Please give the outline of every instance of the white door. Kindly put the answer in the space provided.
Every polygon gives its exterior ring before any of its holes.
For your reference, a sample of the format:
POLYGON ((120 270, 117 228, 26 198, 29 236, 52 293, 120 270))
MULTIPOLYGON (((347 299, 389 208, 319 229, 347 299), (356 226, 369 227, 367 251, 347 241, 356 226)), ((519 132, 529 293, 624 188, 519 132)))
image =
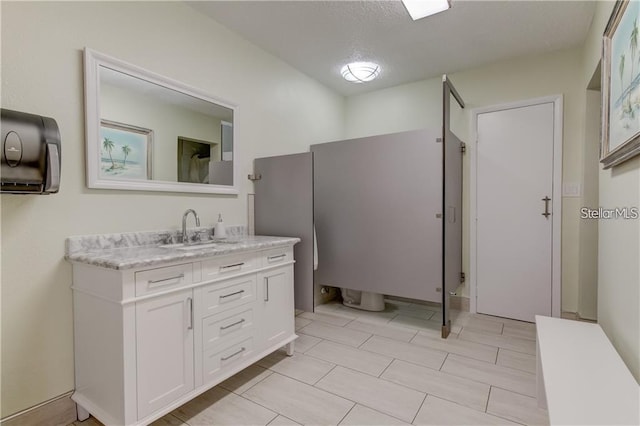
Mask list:
POLYGON ((552 261, 553 255, 552 216, 544 213, 552 213, 553 203, 560 200, 553 200, 554 134, 554 102, 501 110, 478 114, 477 120, 476 231, 476 280, 477 312, 491 315, 533 322, 536 314, 551 316, 552 312, 552 261))

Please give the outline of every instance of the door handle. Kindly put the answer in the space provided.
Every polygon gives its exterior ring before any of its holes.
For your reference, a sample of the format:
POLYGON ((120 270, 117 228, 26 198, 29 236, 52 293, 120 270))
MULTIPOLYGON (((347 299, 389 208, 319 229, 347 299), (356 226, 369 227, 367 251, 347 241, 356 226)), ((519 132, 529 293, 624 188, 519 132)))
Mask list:
POLYGON ((547 196, 545 196, 542 200, 545 204, 545 209, 544 213, 541 214, 544 216, 548 219, 548 218, 551 214, 549 211, 549 202, 551 199, 547 196))
POLYGON ((193 329, 194 316, 193 305, 193 300, 190 296, 187 300, 188 305, 189 309, 189 324, 187 328, 188 329, 190 330, 193 329))

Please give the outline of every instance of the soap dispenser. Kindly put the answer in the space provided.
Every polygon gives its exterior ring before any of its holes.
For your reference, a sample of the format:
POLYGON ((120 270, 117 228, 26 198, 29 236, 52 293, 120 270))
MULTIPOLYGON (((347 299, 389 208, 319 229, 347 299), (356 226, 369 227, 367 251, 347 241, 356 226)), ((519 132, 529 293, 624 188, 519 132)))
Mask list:
POLYGON ((226 238, 226 230, 225 225, 223 221, 222 216, 223 215, 219 214, 218 221, 215 225, 214 232, 214 238, 226 238))

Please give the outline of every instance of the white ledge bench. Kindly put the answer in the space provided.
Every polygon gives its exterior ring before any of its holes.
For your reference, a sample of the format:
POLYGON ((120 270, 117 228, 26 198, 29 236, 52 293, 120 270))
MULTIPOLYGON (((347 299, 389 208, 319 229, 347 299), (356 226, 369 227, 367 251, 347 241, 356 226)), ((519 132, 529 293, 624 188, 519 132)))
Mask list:
POLYGON ((640 387, 599 325, 597 324, 540 316, 536 316, 537 348, 537 397, 539 407, 548 409, 550 425, 640 425, 640 387))

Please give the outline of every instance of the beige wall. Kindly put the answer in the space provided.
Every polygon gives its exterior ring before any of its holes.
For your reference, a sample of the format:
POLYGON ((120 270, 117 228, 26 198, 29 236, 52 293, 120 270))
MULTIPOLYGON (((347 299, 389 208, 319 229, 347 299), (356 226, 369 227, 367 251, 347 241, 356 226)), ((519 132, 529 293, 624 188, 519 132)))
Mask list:
MULTIPOLYGON (((637 380, 640 380, 640 220, 600 220, 598 226, 598 295, 597 314, 599 323, 637 380)), ((605 208, 626 207, 640 207, 640 156, 635 158, 609 170, 603 170, 599 166, 599 205, 605 208)), ((600 57, 601 38, 613 6, 613 2, 598 2, 593 22, 583 50, 582 67, 582 87, 587 88, 592 75, 597 68, 600 57)))
MULTIPOLYGON (((469 142, 471 110, 475 108, 550 95, 562 94, 564 98, 563 163, 563 181, 568 182, 580 182, 582 178, 582 153, 581 149, 584 107, 584 94, 575 75, 580 74, 581 50, 577 48, 533 57, 525 57, 497 63, 471 70, 451 74, 450 77, 466 104, 466 108, 452 124, 455 133, 464 141, 469 142)), ((428 127, 441 127, 441 78, 434 78, 354 97, 347 98, 347 137, 354 137, 428 127)), ((576 312, 578 300, 578 239, 580 198, 563 198, 562 295, 562 310, 576 312)), ((469 272, 468 198, 465 196, 463 226, 463 269, 469 272)), ((469 154, 463 159, 463 192, 469 194, 469 154)), ((465 297, 470 294, 466 285, 458 289, 465 297)), ((468 143, 468 152, 474 148, 472 143, 468 143)))
POLYGON ((74 386, 72 324, 71 267, 63 258, 65 237, 72 235, 177 228, 184 209, 193 208, 199 212, 203 225, 212 225, 220 211, 228 224, 246 224, 246 199, 253 186, 246 178, 240 181, 240 196, 228 196, 88 190, 85 186, 82 50, 85 46, 178 80, 239 105, 236 125, 240 176, 246 176, 252 169, 252 159, 263 156, 306 151, 310 144, 339 139, 343 137, 344 99, 180 2, 56 3, 2 2, 2 107, 45 115, 56 119, 62 136, 62 186, 59 194, 47 196, 1 195, 2 231, 2 360, 2 418, 71 390, 74 386))

